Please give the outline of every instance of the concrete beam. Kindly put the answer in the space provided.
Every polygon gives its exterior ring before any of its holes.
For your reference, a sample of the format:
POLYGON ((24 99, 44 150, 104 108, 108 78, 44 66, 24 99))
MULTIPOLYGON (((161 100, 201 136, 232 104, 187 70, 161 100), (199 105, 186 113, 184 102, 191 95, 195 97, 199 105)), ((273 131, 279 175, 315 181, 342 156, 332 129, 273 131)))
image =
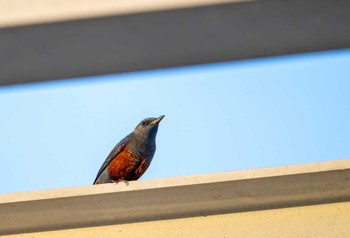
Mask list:
POLYGON ((115 237, 132 238, 136 237, 141 238, 163 238, 194 237, 209 238, 218 237, 222 238, 227 237, 252 238, 260 237, 277 238, 328 238, 332 237, 341 238, 348 238, 350 231, 349 220, 350 222, 350 202, 343 202, 308 206, 294 207, 246 212, 195 217, 164 220, 122 224, 104 226, 69 229, 51 231, 19 234, 15 235, 2 236, 2 238, 82 238, 91 237, 96 238, 115 237))
POLYGON ((339 160, 326 162, 241 171, 163 179, 130 182, 128 186, 124 183, 69 188, 0 195, 0 235, 51 230, 129 223, 221 214, 258 210, 350 201, 350 160, 339 160))
POLYGON ((4 3, 13 2, 14 14, 5 14, 0 20, 0 60, 0 85, 4 85, 115 73, 210 63, 316 51, 346 48, 350 47, 350 33, 349 29, 350 15, 350 2, 345 0, 328 1, 324 0, 292 0, 231 1, 223 1, 193 0, 167 4, 160 1, 149 2, 144 0, 130 6, 122 0, 119 5, 110 1, 103 1, 102 7, 92 8, 101 1, 69 1, 45 0, 31 1, 12 0, 14 1, 0 1, 2 10, 4 3), (37 17, 29 12, 42 12, 37 17), (56 3, 55 7, 45 2, 56 3))
POLYGON ((228 3, 248 1, 249 0, 179 0, 173 1, 151 0, 136 0, 132 1, 124 0, 113 1, 109 0, 74 0, 76 1, 65 0, 0 0, 0 28, 39 24, 43 24, 56 22, 77 20, 120 15, 133 14, 160 11, 206 6, 228 3))

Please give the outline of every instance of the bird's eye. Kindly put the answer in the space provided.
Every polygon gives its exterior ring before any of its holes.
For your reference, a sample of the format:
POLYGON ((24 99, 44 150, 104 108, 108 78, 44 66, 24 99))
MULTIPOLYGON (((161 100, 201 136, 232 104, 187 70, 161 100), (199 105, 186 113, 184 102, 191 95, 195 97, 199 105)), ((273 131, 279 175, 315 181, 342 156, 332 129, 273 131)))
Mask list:
POLYGON ((144 120, 141 124, 144 126, 145 124, 146 126, 146 122, 144 120))

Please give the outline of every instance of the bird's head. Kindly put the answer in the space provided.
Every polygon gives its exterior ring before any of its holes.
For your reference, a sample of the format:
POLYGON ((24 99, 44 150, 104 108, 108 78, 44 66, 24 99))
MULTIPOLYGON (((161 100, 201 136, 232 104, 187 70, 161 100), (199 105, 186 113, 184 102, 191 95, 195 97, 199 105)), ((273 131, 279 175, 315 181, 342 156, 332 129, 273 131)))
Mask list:
POLYGON ((164 118, 164 115, 161 116, 157 118, 148 118, 144 119, 138 124, 134 130, 134 134, 135 134, 140 137, 144 138, 148 140, 154 140, 156 136, 158 129, 159 122, 164 118))

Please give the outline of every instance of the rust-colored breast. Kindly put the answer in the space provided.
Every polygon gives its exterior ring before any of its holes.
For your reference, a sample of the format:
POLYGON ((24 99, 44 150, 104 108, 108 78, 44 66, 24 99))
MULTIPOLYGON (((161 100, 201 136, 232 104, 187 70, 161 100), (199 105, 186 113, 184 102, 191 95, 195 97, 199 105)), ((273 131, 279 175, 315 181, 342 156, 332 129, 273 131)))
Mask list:
POLYGON ((128 152, 127 148, 126 148, 120 152, 112 161, 107 167, 108 171, 109 171, 110 179, 117 181, 128 180, 128 178, 131 172, 134 171, 139 161, 135 158, 129 153, 128 152))
POLYGON ((146 171, 149 166, 149 163, 147 163, 145 158, 143 157, 140 164, 136 170, 135 172, 135 176, 136 178, 134 179, 137 179, 142 176, 145 171, 146 171))

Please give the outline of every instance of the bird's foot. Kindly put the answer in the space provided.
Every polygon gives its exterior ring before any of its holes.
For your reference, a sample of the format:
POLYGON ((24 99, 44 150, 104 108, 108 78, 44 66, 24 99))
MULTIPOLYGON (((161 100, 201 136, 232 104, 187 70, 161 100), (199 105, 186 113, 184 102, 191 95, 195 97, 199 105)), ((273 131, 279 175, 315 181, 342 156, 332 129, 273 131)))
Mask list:
POLYGON ((116 180, 112 180, 110 181, 114 184, 118 184, 119 182, 123 182, 127 185, 125 186, 129 186, 129 182, 126 180, 122 180, 118 181, 116 180))

